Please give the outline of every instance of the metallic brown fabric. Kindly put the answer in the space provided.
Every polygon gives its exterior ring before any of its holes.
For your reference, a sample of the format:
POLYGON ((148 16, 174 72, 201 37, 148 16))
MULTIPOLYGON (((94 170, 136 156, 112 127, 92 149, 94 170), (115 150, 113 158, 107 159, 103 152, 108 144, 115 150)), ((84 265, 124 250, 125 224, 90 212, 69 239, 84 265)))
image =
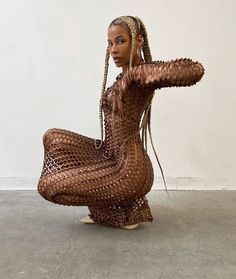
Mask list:
MULTIPOLYGON (((96 222, 107 226, 118 227, 153 220, 147 200, 145 196, 151 189, 153 182, 153 168, 149 157, 141 141, 138 131, 141 118, 144 111, 147 107, 155 89, 170 86, 190 86, 199 81, 204 73, 204 69, 200 63, 194 62, 189 59, 181 59, 168 62, 156 61, 149 63, 143 63, 128 70, 107 90, 103 99, 103 104, 105 131, 105 138, 100 149, 95 149, 95 139, 90 138, 70 131, 59 129, 50 129, 44 135, 43 140, 45 151, 43 170, 38 185, 38 191, 42 197, 51 202, 64 205, 88 206, 91 218, 96 222), (130 135, 137 134, 125 141, 130 135), (112 114, 114 108, 116 112, 112 114)), ((97 140, 98 144, 102 141, 97 140)))

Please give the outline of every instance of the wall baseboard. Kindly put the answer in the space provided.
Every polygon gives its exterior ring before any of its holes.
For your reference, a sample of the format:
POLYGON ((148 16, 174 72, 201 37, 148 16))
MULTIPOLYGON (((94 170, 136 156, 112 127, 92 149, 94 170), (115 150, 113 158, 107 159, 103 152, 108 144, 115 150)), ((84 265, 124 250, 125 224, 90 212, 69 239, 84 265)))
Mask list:
MULTIPOLYGON (((236 190, 236 177, 167 177, 165 178, 168 190, 236 190)), ((38 177, 0 177, 0 190, 37 190, 38 177)), ((155 177, 153 185, 151 190, 163 190, 165 189, 162 177, 155 177)))
MULTIPOLYGON (((164 180, 166 180, 167 189, 170 190, 236 190, 236 177, 168 177, 164 180)), ((164 184, 164 183, 161 177, 155 177, 154 182, 152 189, 155 190, 161 190, 165 189, 164 184)))

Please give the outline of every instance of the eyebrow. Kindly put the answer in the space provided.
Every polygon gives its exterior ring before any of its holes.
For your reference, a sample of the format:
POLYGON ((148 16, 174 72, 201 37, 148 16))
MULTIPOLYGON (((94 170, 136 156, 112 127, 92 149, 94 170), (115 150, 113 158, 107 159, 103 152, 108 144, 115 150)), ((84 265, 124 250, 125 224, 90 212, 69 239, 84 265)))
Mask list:
MULTIPOLYGON (((119 36, 115 37, 115 40, 119 38, 126 38, 122 35, 117 35, 119 36)), ((108 41, 111 41, 109 38, 108 41)))

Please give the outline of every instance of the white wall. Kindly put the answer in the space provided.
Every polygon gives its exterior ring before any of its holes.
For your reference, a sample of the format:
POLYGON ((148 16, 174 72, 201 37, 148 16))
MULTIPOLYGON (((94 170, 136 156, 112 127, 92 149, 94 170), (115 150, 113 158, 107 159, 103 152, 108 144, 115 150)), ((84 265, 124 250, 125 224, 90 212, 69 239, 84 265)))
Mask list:
MULTIPOLYGON (((43 156, 43 149, 41 139, 45 130, 53 127, 64 128, 93 137, 100 137, 98 109, 103 73, 107 27, 111 20, 121 15, 136 15, 143 19, 149 33, 149 38, 154 60, 169 60, 174 58, 189 57, 203 63, 207 72, 201 82, 195 86, 187 88, 175 88, 163 89, 156 94, 153 104, 152 119, 153 137, 158 155, 170 188, 236 189, 236 153, 235 144, 236 140, 235 117, 236 100, 235 69, 236 62, 235 53, 236 2, 232 0, 221 1, 201 0, 158 1, 154 0, 118 1, 96 0, 16 0, 8 1, 0 0, 0 92, 1 96, 0 123, 0 189, 13 184, 11 178, 22 177, 20 189, 23 187, 25 179, 31 178, 36 182, 41 172, 43 156)), ((160 171, 150 148, 149 149, 156 175, 160 177, 160 171)), ((110 83, 119 71, 111 62, 110 83)), ((160 179, 159 189, 163 185, 160 179)), ((36 184, 31 186, 36 189, 36 184)))

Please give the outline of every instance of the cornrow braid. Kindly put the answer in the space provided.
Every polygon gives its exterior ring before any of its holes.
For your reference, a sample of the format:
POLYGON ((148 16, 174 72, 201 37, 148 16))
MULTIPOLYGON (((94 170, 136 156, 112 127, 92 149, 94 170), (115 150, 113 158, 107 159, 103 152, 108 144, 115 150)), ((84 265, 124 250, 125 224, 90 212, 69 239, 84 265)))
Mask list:
POLYGON ((110 56, 108 47, 107 46, 105 59, 104 76, 103 81, 101 94, 99 106, 99 113, 100 123, 101 135, 100 144, 101 145, 97 146, 97 142, 95 138, 95 148, 97 149, 101 148, 101 147, 103 143, 103 113, 102 108, 103 98, 105 93, 107 80, 109 64, 109 58, 110 56))
POLYGON ((135 46, 135 39, 138 34, 138 29, 137 31, 136 23, 134 18, 129 16, 121 16, 120 18, 122 22, 123 22, 128 26, 131 36, 132 43, 131 44, 131 51, 129 65, 131 68, 133 65, 133 58, 135 46))
POLYGON ((152 57, 150 49, 149 44, 146 28, 144 24, 140 18, 139 17, 135 17, 135 18, 139 23, 140 33, 142 36, 144 40, 142 47, 143 55, 144 55, 144 59, 146 62, 150 62, 152 61, 152 57))

